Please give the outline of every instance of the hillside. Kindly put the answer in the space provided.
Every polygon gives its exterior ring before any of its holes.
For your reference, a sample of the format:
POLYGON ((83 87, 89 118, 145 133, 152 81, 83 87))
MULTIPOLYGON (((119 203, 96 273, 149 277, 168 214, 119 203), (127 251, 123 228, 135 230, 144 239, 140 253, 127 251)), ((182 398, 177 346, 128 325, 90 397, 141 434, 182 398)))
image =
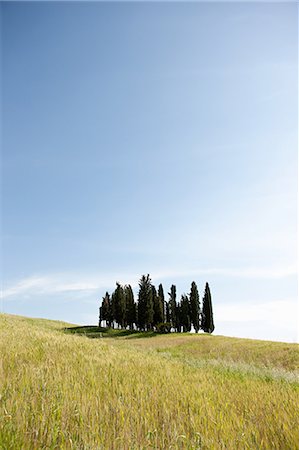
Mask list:
POLYGON ((157 335, 100 329, 96 327, 77 327, 59 322, 5 315, 0 315, 0 355, 1 411, 0 448, 5 450, 50 448, 71 449, 200 449, 299 449, 299 426, 297 412, 299 397, 299 368, 298 345, 203 335, 178 334, 172 335, 157 335))

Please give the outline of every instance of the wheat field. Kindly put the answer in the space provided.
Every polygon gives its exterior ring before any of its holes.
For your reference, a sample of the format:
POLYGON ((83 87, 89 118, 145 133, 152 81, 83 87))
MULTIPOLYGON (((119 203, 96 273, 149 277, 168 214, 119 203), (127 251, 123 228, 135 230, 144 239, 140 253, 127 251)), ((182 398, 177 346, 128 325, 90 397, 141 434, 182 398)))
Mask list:
POLYGON ((218 336, 181 334, 148 336, 135 334, 129 335, 92 328, 65 330, 70 324, 1 314, 0 319, 1 364, 0 368, 1 400, 0 448, 4 450, 61 449, 113 449, 117 450, 166 449, 299 449, 299 431, 298 408, 299 401, 298 360, 298 345, 229 338, 218 336))

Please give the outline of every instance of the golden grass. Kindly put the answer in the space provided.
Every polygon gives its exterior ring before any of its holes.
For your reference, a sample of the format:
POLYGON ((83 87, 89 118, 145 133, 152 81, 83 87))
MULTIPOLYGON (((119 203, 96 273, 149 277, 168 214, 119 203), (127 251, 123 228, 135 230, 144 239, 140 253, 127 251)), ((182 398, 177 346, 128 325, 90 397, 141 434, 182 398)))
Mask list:
POLYGON ((227 361, 243 362, 259 366, 280 368, 294 371, 299 369, 299 349, 298 344, 291 344, 279 342, 255 340, 202 334, 197 335, 196 334, 185 334, 159 335, 153 339, 140 339, 133 344, 135 345, 155 349, 159 351, 170 351, 173 356, 187 356, 191 358, 212 359, 227 361))
MULTIPOLYGON (((213 336, 179 336, 165 336, 143 339, 93 339, 62 333, 63 323, 0 315, 0 363, 1 396, 0 449, 29 449, 146 449, 295 449, 299 448, 299 426, 297 413, 298 399, 298 383, 287 377, 274 377, 275 369, 293 372, 293 361, 285 363, 281 354, 278 359, 279 363, 276 368, 274 356, 269 349, 269 372, 266 377, 261 373, 247 370, 253 360, 257 363, 260 357, 257 344, 257 354, 246 361, 235 356, 225 359, 226 338, 213 336), (214 342, 223 350, 215 350, 214 342), (200 357, 207 353, 209 357, 200 357)), ((237 345, 240 353, 244 342, 244 352, 248 341, 230 339, 231 346, 237 345)), ((279 344, 280 352, 284 353, 283 347, 289 344, 279 344)), ((260 367, 264 367, 264 356, 260 367)))

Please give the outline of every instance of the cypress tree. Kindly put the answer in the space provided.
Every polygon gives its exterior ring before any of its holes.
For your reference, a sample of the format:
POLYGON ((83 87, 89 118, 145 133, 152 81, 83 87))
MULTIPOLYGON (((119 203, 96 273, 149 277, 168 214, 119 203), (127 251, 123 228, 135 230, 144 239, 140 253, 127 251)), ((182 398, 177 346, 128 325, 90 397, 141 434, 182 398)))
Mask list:
POLYGON ((181 298, 181 323, 183 327, 183 332, 187 332, 191 330, 191 326, 190 309, 189 300, 187 295, 183 294, 181 298))
POLYGON ((167 323, 170 323, 170 317, 169 302, 165 301, 165 319, 167 323))
POLYGON ((136 322, 136 306, 134 300, 134 296, 133 291, 130 285, 126 285, 124 288, 125 299, 126 305, 126 325, 130 325, 129 326, 132 331, 136 322))
POLYGON ((152 294, 153 310, 153 326, 155 326, 158 322, 157 323, 156 318, 157 300, 157 293, 156 289, 154 285, 151 285, 152 294))
POLYGON ((147 330, 151 330, 153 326, 154 313, 153 300, 153 295, 151 281, 148 274, 148 284, 146 302, 146 326, 147 330))
POLYGON ((139 283, 138 306, 138 324, 139 328, 143 330, 147 329, 147 330, 152 328, 154 311, 153 308, 152 289, 151 280, 148 273, 148 276, 143 275, 140 280, 139 283))
POLYGON ((193 281, 191 285, 191 289, 189 299, 190 297, 190 303, 191 321, 194 327, 196 333, 199 333, 198 332, 200 328, 200 306, 199 295, 196 283, 193 281))
POLYGON ((119 326, 120 325, 122 329, 123 328, 125 327, 126 309, 126 303, 125 299, 124 290, 122 286, 117 281, 116 285, 116 289, 114 293, 115 299, 114 297, 115 305, 115 319, 119 326))
POLYGON ((107 310, 108 308, 107 317, 107 323, 108 327, 111 327, 113 323, 113 313, 112 304, 112 300, 111 296, 110 296, 107 291, 106 295, 107 297, 107 310))
POLYGON ((178 302, 176 308, 176 332, 180 333, 181 332, 182 324, 182 317, 181 304, 182 303, 178 302))
POLYGON ((164 322, 168 320, 165 320, 166 313, 165 309, 165 305, 164 292, 162 284, 159 284, 158 291, 158 295, 161 303, 162 311, 162 318, 161 322, 164 322))
POLYGON ((120 324, 120 317, 119 302, 119 298, 117 290, 117 287, 112 294, 113 310, 113 318, 118 328, 120 324))
POLYGON ((172 328, 177 328, 177 313, 176 294, 176 286, 174 285, 172 285, 168 294, 169 296, 169 304, 168 302, 169 309, 169 313, 170 321, 172 328))
POLYGON ((108 292, 107 291, 105 295, 103 298, 102 305, 100 309, 100 317, 99 326, 101 326, 101 322, 104 321, 106 322, 106 326, 109 327, 111 326, 111 306, 110 297, 108 292))
POLYGON ((102 306, 100 306, 99 309, 99 325, 97 326, 101 327, 102 321, 102 306))
POLYGON ((214 331, 214 323, 213 319, 212 302, 209 284, 207 283, 206 282, 204 295, 203 299, 202 320, 201 328, 202 328, 204 332, 211 333, 214 331))
POLYGON ((157 293, 155 286, 152 286, 152 290, 153 308, 154 312, 153 319, 153 325, 156 326, 159 324, 163 322, 163 304, 160 297, 157 293))
POLYGON ((111 320, 112 328, 114 328, 114 325, 116 321, 117 312, 116 314, 117 309, 116 300, 116 296, 115 291, 114 291, 111 296, 111 320))

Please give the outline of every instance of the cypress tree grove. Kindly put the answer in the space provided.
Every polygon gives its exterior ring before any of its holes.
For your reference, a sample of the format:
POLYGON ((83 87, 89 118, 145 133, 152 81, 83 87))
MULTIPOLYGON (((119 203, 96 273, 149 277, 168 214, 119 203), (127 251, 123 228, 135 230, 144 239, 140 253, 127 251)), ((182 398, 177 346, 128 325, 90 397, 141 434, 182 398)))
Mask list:
POLYGON ((204 332, 211 333, 214 331, 214 323, 213 319, 212 302, 209 284, 207 283, 206 282, 204 295, 203 299, 202 320, 201 328, 202 328, 204 332))
POLYGON ((115 291, 110 295, 107 291, 103 298, 99 311, 99 327, 104 323, 106 327, 114 327, 115 323, 123 329, 128 327, 132 330, 136 329, 145 331, 154 329, 155 331, 164 333, 172 331, 181 332, 186 332, 191 331, 192 325, 197 333, 201 327, 206 332, 211 333, 214 331, 214 327, 211 294, 208 283, 206 283, 203 301, 203 309, 201 312, 198 289, 196 283, 192 281, 190 295, 183 294, 179 303, 176 299, 176 286, 171 284, 168 303, 164 298, 164 293, 162 284, 159 285, 157 293, 155 286, 151 282, 150 274, 143 275, 139 281, 139 289, 137 305, 134 300, 134 294, 131 286, 127 285, 123 286, 117 282, 115 291))
POLYGON ((196 333, 199 333, 198 332, 200 328, 200 306, 199 295, 196 283, 193 281, 191 285, 191 289, 189 298, 190 298, 191 321, 194 327, 196 333))

